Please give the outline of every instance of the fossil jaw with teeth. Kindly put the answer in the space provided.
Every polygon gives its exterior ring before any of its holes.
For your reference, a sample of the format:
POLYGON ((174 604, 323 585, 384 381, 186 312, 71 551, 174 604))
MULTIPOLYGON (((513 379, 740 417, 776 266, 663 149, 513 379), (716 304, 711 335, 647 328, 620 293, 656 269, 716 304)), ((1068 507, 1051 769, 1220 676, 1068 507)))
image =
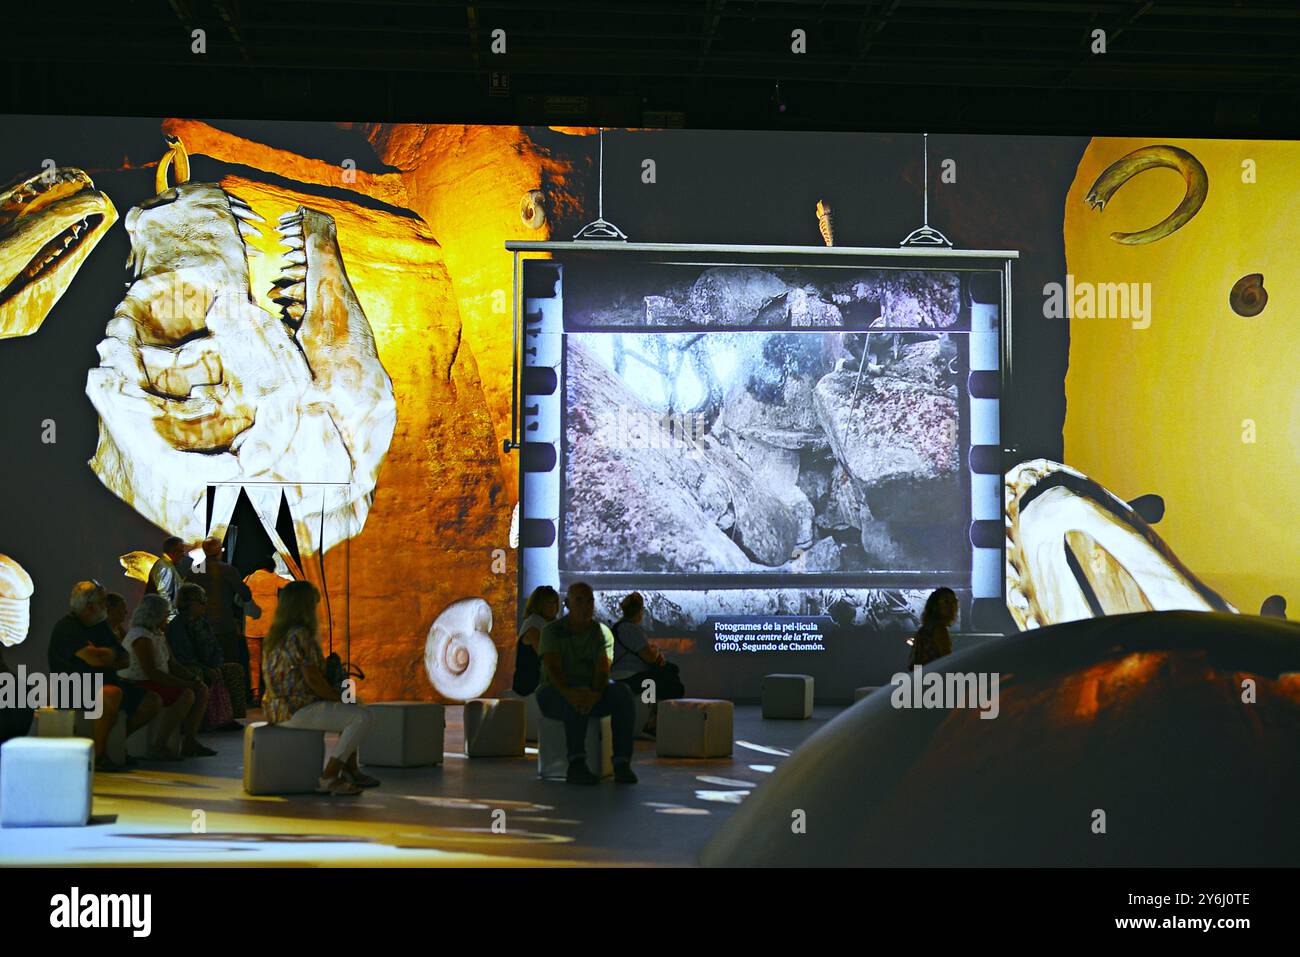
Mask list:
POLYGON ((1151 610, 1236 611, 1192 573, 1132 507, 1077 470, 1042 458, 1018 464, 1005 476, 1006 584, 1008 610, 1021 630, 1090 617, 1151 610))
POLYGON ((127 213, 133 279, 99 346, 101 362, 88 376, 87 392, 100 415, 100 442, 90 465, 105 485, 157 525, 185 538, 207 535, 206 492, 211 484, 281 484, 303 553, 321 552, 361 531, 397 418, 391 382, 379 359, 369 324, 348 280, 329 216, 303 207, 294 212, 301 250, 285 260, 286 275, 299 275, 304 297, 283 307, 296 321, 279 320, 253 302, 248 263, 266 221, 240 198, 211 183, 181 183, 127 213), (316 483, 348 483, 325 496, 307 487, 316 483))
POLYGON ((59 168, 0 187, 0 338, 24 336, 36 332, 75 276, 83 262, 118 216, 109 198, 96 190, 88 175, 76 168, 59 168))

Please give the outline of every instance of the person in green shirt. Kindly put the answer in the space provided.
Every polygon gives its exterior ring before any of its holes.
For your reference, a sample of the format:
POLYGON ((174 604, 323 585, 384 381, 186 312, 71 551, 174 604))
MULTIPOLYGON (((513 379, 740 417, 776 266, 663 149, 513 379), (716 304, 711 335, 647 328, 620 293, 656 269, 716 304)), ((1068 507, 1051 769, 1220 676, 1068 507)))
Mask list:
POLYGON ((552 622, 542 629, 538 648, 542 663, 540 681, 536 692, 538 706, 544 716, 564 723, 569 764, 566 779, 570 783, 592 785, 599 780, 586 765, 585 747, 588 718, 611 716, 614 777, 617 783, 636 784, 637 778, 630 765, 633 746, 634 703, 631 692, 625 685, 610 679, 613 635, 595 617, 594 592, 588 584, 579 582, 570 586, 565 599, 566 615, 552 622))

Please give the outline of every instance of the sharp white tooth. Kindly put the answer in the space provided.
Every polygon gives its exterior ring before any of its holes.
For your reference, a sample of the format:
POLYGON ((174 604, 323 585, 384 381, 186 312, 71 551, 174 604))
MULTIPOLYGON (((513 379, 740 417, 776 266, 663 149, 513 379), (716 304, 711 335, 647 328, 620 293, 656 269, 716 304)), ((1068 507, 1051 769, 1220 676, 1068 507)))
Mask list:
POLYGON ((257 223, 265 223, 266 220, 248 207, 243 207, 232 204, 230 208, 233 214, 240 220, 257 223))
POLYGON ((305 280, 307 272, 305 265, 292 265, 283 269, 282 274, 284 278, 296 280, 305 280))
POLYGON ((302 319, 305 313, 305 305, 301 303, 290 303, 284 307, 285 314, 292 319, 299 321, 302 319))
POLYGON ((251 208, 248 202, 235 194, 227 193, 228 200, 233 205, 237 204, 245 208, 251 208))
POLYGON ((246 246, 245 250, 247 259, 263 256, 263 252, 255 247, 250 246, 246 246))
POLYGON ((302 236, 302 228, 301 223, 289 223, 287 224, 281 224, 278 230, 282 236, 302 236))
POLYGON ((302 218, 302 213, 298 210, 294 210, 281 214, 278 218, 279 223, 297 222, 301 222, 302 218))
POLYGON ((284 263, 291 265, 306 265, 305 253, 300 250, 292 250, 284 255, 284 263))
POLYGON ((237 225, 239 233, 246 239, 255 238, 260 237, 260 231, 254 226, 241 220, 237 220, 237 225))
POLYGON ((281 238, 281 244, 287 248, 293 250, 301 250, 305 247, 302 237, 294 237, 290 236, 281 238))
POLYGON ((305 282, 298 282, 291 285, 284 287, 281 294, 301 302, 305 302, 305 282))

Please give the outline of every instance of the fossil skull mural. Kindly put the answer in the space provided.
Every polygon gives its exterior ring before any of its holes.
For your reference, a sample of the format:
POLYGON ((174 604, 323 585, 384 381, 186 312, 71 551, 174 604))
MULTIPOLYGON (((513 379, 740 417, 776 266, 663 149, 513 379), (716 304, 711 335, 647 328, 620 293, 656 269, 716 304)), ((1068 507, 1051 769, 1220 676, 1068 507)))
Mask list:
MULTIPOLYGON (((379 359, 372 330, 344 270, 332 217, 303 205, 281 216, 274 230, 283 252, 273 300, 281 309, 278 317, 259 306, 252 295, 248 257, 261 252, 246 243, 270 228, 248 203, 213 183, 183 182, 166 189, 167 160, 159 167, 159 194, 127 213, 129 286, 98 347, 100 364, 88 374, 87 393, 99 415, 99 442, 90 465, 105 486, 157 525, 185 538, 208 534, 205 505, 208 486, 246 487, 271 531, 281 491, 293 517, 299 547, 306 553, 320 553, 359 532, 366 521, 379 470, 395 428, 396 408, 391 380, 379 359)), ((172 143, 178 180, 187 174, 182 146, 172 143)))
POLYGON ((35 334, 77 273, 82 264, 115 221, 118 213, 107 196, 96 190, 89 176, 78 168, 56 168, 28 177, 22 177, 0 189, 0 339, 35 334))

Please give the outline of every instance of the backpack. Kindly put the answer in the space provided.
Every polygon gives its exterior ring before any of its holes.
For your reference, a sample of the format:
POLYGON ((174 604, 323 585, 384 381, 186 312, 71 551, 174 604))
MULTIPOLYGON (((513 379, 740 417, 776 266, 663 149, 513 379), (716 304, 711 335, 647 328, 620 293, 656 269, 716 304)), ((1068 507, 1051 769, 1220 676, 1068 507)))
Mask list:
POLYGON ((517 640, 514 673, 512 687, 516 694, 526 697, 535 691, 540 681, 541 660, 535 649, 523 641, 522 637, 517 640))

